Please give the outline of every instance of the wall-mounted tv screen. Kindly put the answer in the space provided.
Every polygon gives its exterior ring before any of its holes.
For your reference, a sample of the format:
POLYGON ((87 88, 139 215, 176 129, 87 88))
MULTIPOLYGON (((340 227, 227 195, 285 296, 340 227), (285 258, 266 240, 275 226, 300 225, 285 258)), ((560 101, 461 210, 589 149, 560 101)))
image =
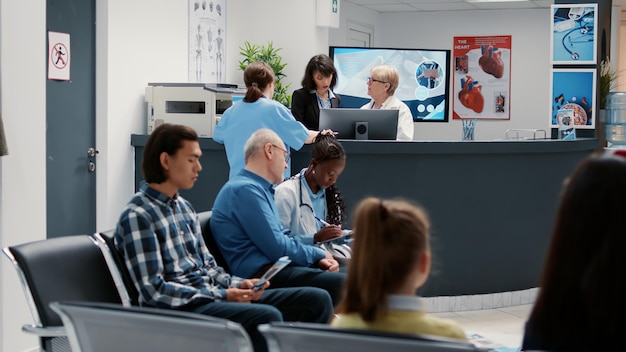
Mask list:
POLYGON ((449 113, 450 50, 428 49, 371 48, 361 47, 343 47, 331 46, 329 55, 333 60, 337 73, 337 84, 334 91, 341 96, 341 107, 352 108, 358 108, 370 101, 371 97, 367 96, 367 80, 373 67, 379 65, 388 65, 393 66, 399 71, 399 85, 394 95, 407 104, 412 113, 414 121, 435 122, 447 122, 449 113))

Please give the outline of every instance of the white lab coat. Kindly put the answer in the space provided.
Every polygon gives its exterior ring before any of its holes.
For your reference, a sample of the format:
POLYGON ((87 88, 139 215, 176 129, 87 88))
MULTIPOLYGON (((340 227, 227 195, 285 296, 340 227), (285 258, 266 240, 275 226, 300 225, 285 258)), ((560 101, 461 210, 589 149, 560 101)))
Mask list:
POLYGON ((318 230, 312 203, 306 187, 302 182, 306 182, 304 175, 306 168, 300 172, 296 178, 286 180, 277 186, 275 192, 275 203, 280 217, 281 223, 284 229, 290 230, 292 236, 296 237, 305 244, 314 245, 313 236, 318 230))
MULTIPOLYGON (((409 107, 399 99, 392 95, 388 97, 382 105, 380 109, 391 110, 399 110, 397 133, 396 140, 400 140, 409 141, 413 140, 414 130, 414 121, 409 107)), ((370 102, 362 106, 361 109, 372 109, 374 104, 374 100, 371 100, 370 102)))

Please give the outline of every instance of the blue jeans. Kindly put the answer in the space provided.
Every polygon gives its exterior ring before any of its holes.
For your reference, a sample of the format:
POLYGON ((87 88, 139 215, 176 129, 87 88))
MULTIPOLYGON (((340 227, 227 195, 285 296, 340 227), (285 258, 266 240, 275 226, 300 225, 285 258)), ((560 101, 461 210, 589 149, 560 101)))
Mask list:
POLYGON ((315 268, 289 265, 276 274, 270 281, 270 288, 301 287, 317 287, 325 290, 330 294, 334 307, 340 302, 342 289, 346 277, 346 272, 330 272, 315 268))
POLYGON ((321 289, 310 287, 302 287, 298 288, 272 289, 266 290, 259 301, 251 304, 232 302, 214 302, 184 307, 180 309, 206 315, 228 319, 241 324, 250 337, 256 352, 263 352, 268 350, 265 339, 257 329, 257 325, 271 322, 296 321, 319 323, 328 323, 333 313, 333 307, 328 293, 321 289))

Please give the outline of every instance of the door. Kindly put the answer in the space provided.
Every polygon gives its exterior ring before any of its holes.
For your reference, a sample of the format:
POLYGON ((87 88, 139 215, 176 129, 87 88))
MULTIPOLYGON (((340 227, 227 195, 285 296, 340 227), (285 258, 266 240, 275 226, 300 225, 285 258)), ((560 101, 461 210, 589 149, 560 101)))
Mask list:
POLYGON ((97 155, 88 156, 89 148, 95 148, 95 0, 47 0, 47 31, 70 33, 70 81, 47 80, 46 88, 47 92, 46 112, 47 126, 46 132, 47 212, 47 237, 94 233, 96 225, 96 189, 95 168, 97 155))
POLYGON ((371 47, 373 35, 373 28, 360 25, 355 23, 351 21, 348 21, 348 45, 360 47, 371 47))

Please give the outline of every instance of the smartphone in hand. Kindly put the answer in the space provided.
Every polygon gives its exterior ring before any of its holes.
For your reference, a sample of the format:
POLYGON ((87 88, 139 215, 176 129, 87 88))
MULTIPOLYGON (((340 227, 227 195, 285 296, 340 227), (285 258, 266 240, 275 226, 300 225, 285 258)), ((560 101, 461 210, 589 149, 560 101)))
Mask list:
POLYGON ((269 280, 274 276, 281 270, 291 262, 288 256, 284 256, 279 258, 277 262, 272 265, 252 288, 256 292, 263 288, 265 282, 269 280))

